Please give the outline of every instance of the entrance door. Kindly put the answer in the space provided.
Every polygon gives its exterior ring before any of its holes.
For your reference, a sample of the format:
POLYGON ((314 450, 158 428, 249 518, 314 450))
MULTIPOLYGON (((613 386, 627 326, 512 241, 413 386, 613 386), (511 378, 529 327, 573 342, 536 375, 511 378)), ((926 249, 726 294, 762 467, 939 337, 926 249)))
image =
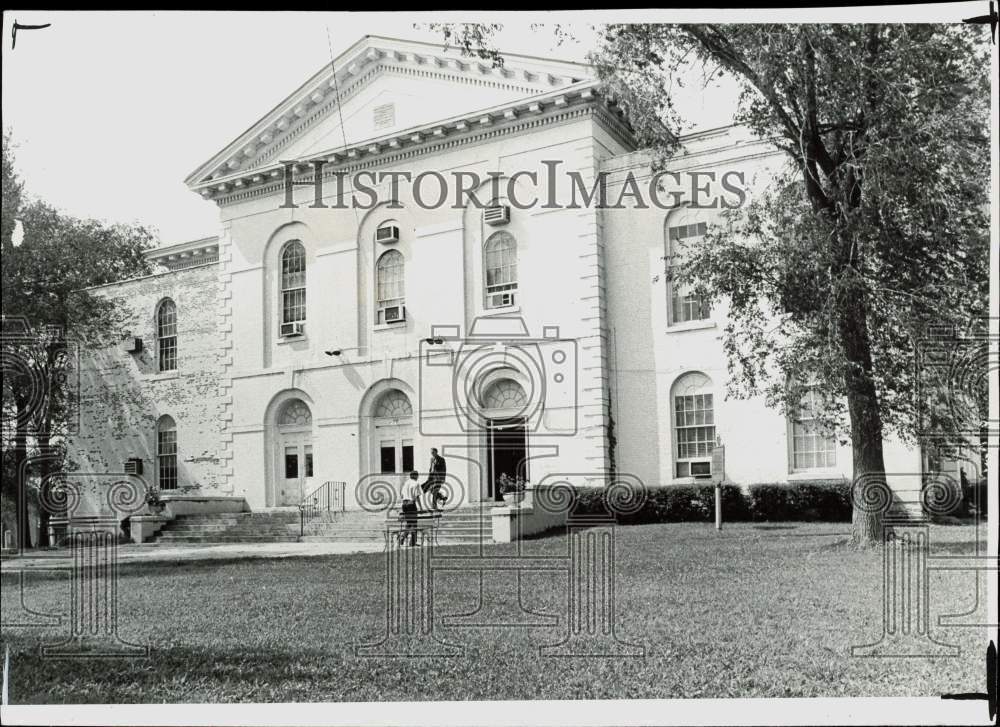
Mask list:
POLYGON ((397 437, 390 439, 381 439, 379 443, 379 471, 383 474, 395 474, 397 477, 390 478, 396 486, 401 486, 407 478, 408 473, 414 469, 414 452, 412 440, 397 437))
POLYGON ((503 499, 500 490, 500 478, 503 473, 512 479, 519 477, 528 480, 528 471, 526 458, 527 446, 527 437, 524 418, 510 418, 510 419, 490 419, 487 435, 488 471, 487 484, 487 497, 498 501, 503 499))
POLYGON ((296 506, 314 489, 313 472, 313 456, 311 438, 304 434, 294 435, 289 434, 282 437, 278 475, 279 489, 277 501, 279 505, 296 506))

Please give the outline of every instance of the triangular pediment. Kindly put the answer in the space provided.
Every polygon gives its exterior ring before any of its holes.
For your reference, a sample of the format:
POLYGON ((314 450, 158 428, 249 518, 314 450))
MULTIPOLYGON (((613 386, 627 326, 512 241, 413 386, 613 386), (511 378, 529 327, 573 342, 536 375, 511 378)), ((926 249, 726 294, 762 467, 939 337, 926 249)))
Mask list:
POLYGON ((313 76, 275 108, 190 175, 186 181, 192 187, 235 174, 248 174, 282 160, 305 159, 331 149, 349 146, 441 120, 573 86, 595 77, 587 65, 506 54, 503 68, 492 68, 489 62, 463 56, 455 49, 445 49, 438 45, 370 36, 366 36, 313 76))

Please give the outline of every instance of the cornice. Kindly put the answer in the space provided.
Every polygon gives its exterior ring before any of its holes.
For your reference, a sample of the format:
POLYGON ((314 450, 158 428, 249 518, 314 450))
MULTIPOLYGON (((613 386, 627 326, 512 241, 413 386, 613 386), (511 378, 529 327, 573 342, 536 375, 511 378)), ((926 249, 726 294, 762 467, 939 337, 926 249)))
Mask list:
POLYGON ((191 241, 179 243, 154 249, 146 252, 145 257, 151 262, 173 270, 191 267, 218 261, 219 243, 218 237, 210 237, 191 241))
POLYGON ((546 73, 537 69, 496 67, 478 59, 442 55, 442 51, 430 46, 370 36, 366 36, 333 62, 328 64, 260 120, 188 176, 185 183, 194 188, 237 172, 243 173, 262 166, 320 118, 348 99, 379 73, 387 71, 411 75, 431 75, 462 83, 488 84, 501 88, 536 94, 552 88, 567 88, 586 79, 586 66, 558 62, 549 63, 559 73, 546 73))
MULTIPOLYGON (((462 146, 475 144, 546 125, 556 124, 590 114, 626 147, 634 147, 634 141, 620 109, 603 95, 597 82, 586 82, 566 90, 532 97, 448 120, 400 131, 393 134, 310 155, 308 159, 298 159, 297 181, 309 181, 312 177, 311 160, 325 160, 324 178, 380 167, 462 146)), ((283 191, 284 167, 279 163, 273 163, 267 167, 193 186, 205 199, 212 199, 223 206, 283 191)))

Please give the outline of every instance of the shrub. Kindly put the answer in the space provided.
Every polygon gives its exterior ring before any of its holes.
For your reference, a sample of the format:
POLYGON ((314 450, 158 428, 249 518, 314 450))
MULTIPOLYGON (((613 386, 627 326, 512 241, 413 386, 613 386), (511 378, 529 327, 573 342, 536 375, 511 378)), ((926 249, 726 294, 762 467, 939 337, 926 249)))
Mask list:
POLYGON ((784 520, 791 519, 794 510, 791 500, 791 489, 786 485, 779 483, 764 483, 752 485, 749 489, 749 507, 751 514, 751 519, 755 521, 784 520))
POLYGON ((977 484, 969 484, 963 487, 963 503, 966 512, 975 512, 980 518, 986 518, 988 500, 987 477, 981 477, 977 484))
MULTIPOLYGON (((647 488, 646 499, 638 512, 619 514, 618 521, 623 524, 632 524, 662 522, 709 521, 714 520, 714 507, 715 489, 713 485, 678 485, 647 488)), ((739 485, 723 485, 722 492, 724 521, 745 520, 749 518, 749 510, 739 485)), ((578 490, 578 499, 573 511, 575 515, 591 515, 607 513, 603 500, 603 488, 588 488, 578 490)))
MULTIPOLYGON (((831 480, 794 483, 766 483, 751 485, 746 493, 739 485, 727 484, 722 486, 723 522, 784 520, 849 522, 852 514, 849 483, 845 480, 831 480)), ((618 515, 618 523, 631 524, 666 522, 710 522, 714 520, 715 485, 672 485, 647 488, 645 502, 637 512, 618 515)), ((610 514, 603 501, 604 489, 599 487, 579 488, 573 514, 578 516, 587 515, 610 514)))
POLYGON ((749 507, 752 521, 761 521, 801 520, 806 521, 851 521, 852 505, 850 497, 850 484, 845 480, 830 480, 793 483, 770 483, 751 485, 749 489, 749 507))

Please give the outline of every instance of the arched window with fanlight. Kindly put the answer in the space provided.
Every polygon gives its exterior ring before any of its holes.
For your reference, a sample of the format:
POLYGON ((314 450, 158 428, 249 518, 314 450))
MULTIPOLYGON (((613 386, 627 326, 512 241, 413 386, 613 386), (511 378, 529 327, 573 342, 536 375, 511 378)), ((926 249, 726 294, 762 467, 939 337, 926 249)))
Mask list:
POLYGON ((490 236, 485 243, 483 251, 484 259, 485 307, 488 309, 514 306, 518 287, 517 264, 517 241, 513 235, 505 231, 499 231, 490 236))
POLYGON ((157 353, 158 370, 162 372, 175 370, 177 366, 177 312, 175 303, 169 298, 162 301, 157 308, 156 313, 157 353))
POLYGON ((671 390, 674 439, 675 478, 708 477, 712 474, 712 452, 716 442, 716 423, 711 379, 700 372, 690 372, 678 378, 671 390))
POLYGON ((397 250, 389 250, 382 254, 377 261, 375 273, 376 281, 376 324, 382 324, 400 322, 405 320, 405 301, 404 256, 397 250))
POLYGON ((378 447, 378 465, 380 473, 408 473, 414 468, 413 425, 413 410, 409 397, 400 389, 389 389, 378 398, 372 409, 372 419, 378 447))
POLYGON ((282 335, 296 332, 296 324, 303 324, 306 319, 306 257, 305 248, 299 240, 294 240, 286 243, 280 254, 281 272, 280 282, 281 304, 281 329, 282 335))
POLYGON ((178 449, 176 424, 172 417, 165 415, 159 418, 157 426, 156 454, 157 462, 157 481, 159 489, 170 490, 178 488, 178 449))

